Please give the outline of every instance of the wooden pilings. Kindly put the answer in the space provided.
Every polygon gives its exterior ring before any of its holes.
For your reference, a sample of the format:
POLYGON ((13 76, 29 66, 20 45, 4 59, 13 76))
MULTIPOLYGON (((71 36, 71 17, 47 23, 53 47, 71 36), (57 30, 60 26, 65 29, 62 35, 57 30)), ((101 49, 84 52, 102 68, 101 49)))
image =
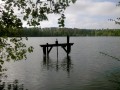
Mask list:
POLYGON ((46 57, 46 54, 48 56, 53 47, 57 47, 57 56, 58 54, 58 46, 60 46, 64 49, 68 56, 71 51, 71 46, 75 43, 69 43, 70 39, 68 35, 67 38, 67 43, 58 43, 58 40, 56 38, 55 44, 50 44, 46 43, 45 45, 40 45, 43 49, 43 53, 46 57))

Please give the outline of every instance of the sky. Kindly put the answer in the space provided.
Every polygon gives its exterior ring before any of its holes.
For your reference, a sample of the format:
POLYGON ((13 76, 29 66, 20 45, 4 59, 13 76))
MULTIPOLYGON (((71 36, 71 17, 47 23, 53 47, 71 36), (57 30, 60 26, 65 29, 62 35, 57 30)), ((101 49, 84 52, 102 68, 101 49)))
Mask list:
MULTIPOLYGON (((88 29, 104 29, 102 28, 107 29, 107 28, 111 29, 115 29, 119 28, 120 30, 120 25, 118 25, 113 22, 108 20, 109 19, 117 19, 115 18, 120 17, 120 7, 116 7, 116 5, 120 0, 77 0, 75 4, 71 4, 65 11, 66 18, 65 23, 65 27, 69 28, 73 28, 88 29)), ((51 14, 53 15, 48 15, 48 17, 49 21, 47 21, 41 22, 41 26, 42 28, 47 27, 58 27, 57 21, 58 23, 58 17, 59 19, 60 15, 55 15, 51 14)))
MULTIPOLYGON (((115 19, 119 17, 120 17, 120 7, 117 7, 116 5, 120 0, 77 0, 75 4, 71 4, 65 11, 65 17, 66 15, 65 23, 65 27, 68 28, 72 28, 89 29, 120 29, 120 25, 118 25, 111 21, 108 20, 111 19, 115 19)), ((48 21, 45 21, 41 22, 41 26, 42 28, 49 27, 56 27, 60 26, 58 24, 58 18, 60 18, 60 15, 54 14, 50 14, 52 15, 48 15, 48 21)), ((26 22, 23 22, 23 26, 26 27, 27 27, 26 22)), ((1 4, 1 0, 0 0, 0 2, 1 4)))

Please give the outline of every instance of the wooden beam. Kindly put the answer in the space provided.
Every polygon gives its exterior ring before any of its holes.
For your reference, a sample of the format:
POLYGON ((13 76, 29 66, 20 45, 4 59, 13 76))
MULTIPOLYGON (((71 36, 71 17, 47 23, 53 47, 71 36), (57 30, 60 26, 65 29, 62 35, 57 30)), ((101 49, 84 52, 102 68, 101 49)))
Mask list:
MULTIPOLYGON (((50 44, 46 45, 48 44, 42 45, 39 46, 43 47, 49 47, 54 46, 52 47, 63 46, 67 46, 67 43, 62 43, 60 44, 50 44)), ((71 44, 71 46, 75 43, 69 43, 70 46, 71 44)))
POLYGON ((49 54, 51 50, 52 50, 53 46, 52 45, 48 51, 49 54))
POLYGON ((63 46, 61 46, 65 51, 67 54, 67 51, 65 47, 63 46))

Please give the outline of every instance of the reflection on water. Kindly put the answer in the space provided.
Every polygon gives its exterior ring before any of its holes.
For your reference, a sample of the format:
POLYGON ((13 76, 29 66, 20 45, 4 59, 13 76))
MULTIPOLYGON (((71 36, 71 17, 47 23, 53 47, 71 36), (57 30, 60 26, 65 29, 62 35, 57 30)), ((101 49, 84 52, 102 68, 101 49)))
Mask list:
POLYGON ((48 70, 55 69, 56 71, 63 70, 67 72, 69 74, 71 70, 73 67, 72 61, 70 56, 65 57, 62 61, 60 59, 59 61, 57 56, 57 59, 58 60, 53 60, 49 57, 45 56, 43 56, 43 67, 47 69, 48 70))
POLYGON ((10 78, 9 77, 6 73, 5 71, 7 70, 2 70, 4 71, 0 72, 0 90, 27 90, 29 89, 25 89, 24 84, 21 84, 18 79, 14 79, 16 80, 9 82, 11 81, 5 81, 4 79, 10 78))
POLYGON ((18 80, 17 79, 12 82, 10 82, 6 83, 8 82, 2 82, 0 79, 0 90, 29 90, 24 88, 24 84, 20 84, 18 80))
POLYGON ((115 90, 120 90, 120 72, 115 72, 117 73, 111 73, 111 74, 108 78, 109 82, 114 84, 115 88, 115 90))
POLYGON ((120 59, 114 56, 107 54, 109 53, 100 52, 99 53, 112 58, 113 59, 114 59, 118 61, 120 61, 120 59))

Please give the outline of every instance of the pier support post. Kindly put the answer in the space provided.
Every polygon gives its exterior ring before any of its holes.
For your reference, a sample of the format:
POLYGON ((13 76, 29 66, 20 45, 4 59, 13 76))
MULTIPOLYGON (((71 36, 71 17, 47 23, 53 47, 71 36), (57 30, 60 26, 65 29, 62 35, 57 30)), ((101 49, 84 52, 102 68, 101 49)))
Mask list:
POLYGON ((68 35, 67 38, 67 56, 69 54, 71 50, 71 46, 69 42, 69 38, 70 39, 68 35))
POLYGON ((48 44, 47 42, 47 57, 49 55, 48 44))
POLYGON ((69 36, 67 36, 67 43, 69 43, 69 36))
POLYGON ((57 60, 58 58, 58 40, 56 38, 56 43, 55 41, 57 48, 57 60))
POLYGON ((46 47, 43 47, 43 52, 46 57, 46 47))

